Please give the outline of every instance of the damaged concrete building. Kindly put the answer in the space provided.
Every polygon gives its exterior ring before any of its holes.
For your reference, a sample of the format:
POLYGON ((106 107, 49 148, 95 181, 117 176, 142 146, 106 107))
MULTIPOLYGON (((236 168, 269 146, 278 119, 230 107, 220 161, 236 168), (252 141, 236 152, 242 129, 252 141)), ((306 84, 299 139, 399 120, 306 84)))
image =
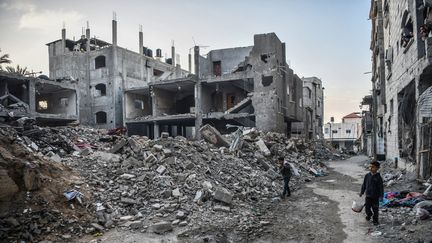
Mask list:
POLYGON ((371 39, 372 61, 373 102, 372 106, 374 141, 374 153, 380 159, 385 159, 395 161, 411 169, 417 169, 418 178, 427 179, 432 175, 432 145, 431 141, 432 121, 431 95, 432 85, 432 0, 403 0, 399 1, 379 0, 371 0, 370 18, 372 22, 372 34, 371 39))
POLYGON ((15 120, 23 117, 34 118, 39 125, 63 125, 69 122, 77 120, 79 116, 77 102, 77 84, 73 82, 58 82, 51 80, 41 78, 27 77, 11 73, 0 71, 0 119, 4 122, 15 120))
POLYGON ((158 79, 150 82, 142 87, 125 90, 125 122, 130 133, 144 135, 151 137, 158 137, 161 132, 167 132, 171 135, 182 135, 188 137, 194 136, 195 132, 204 124, 210 124, 221 131, 227 131, 226 124, 249 127, 255 127, 264 131, 272 131, 289 134, 291 129, 291 122, 302 121, 302 81, 286 63, 285 46, 274 33, 254 35, 254 46, 221 49, 210 51, 205 57, 200 55, 198 46, 194 50, 194 66, 195 74, 183 78, 162 80, 158 79), (147 110, 141 106, 143 102, 147 105, 147 110))
POLYGON ((321 79, 314 77, 302 77, 303 85, 303 110, 304 108, 303 121, 301 122, 296 122, 292 124, 292 134, 298 136, 302 136, 308 139, 323 139, 323 127, 324 105, 324 88, 321 79))
POLYGON ((193 60, 189 54, 189 71, 183 70, 176 62, 175 49, 172 45, 171 58, 162 61, 161 50, 157 48, 155 58, 151 50, 143 46, 143 30, 139 31, 138 39, 139 53, 117 46, 117 20, 112 20, 112 44, 96 38, 91 37, 88 24, 84 35, 77 41, 66 38, 66 29, 62 28, 62 38, 47 44, 49 51, 49 66, 50 78, 55 79, 69 78, 77 81, 78 93, 79 120, 81 124, 110 129, 126 125, 130 134, 138 134, 156 138, 163 132, 168 132, 171 136, 180 135, 187 137, 200 136, 196 131, 204 124, 210 124, 222 131, 227 131, 227 124, 257 128, 264 131, 272 131, 290 134, 291 123, 302 121, 303 117, 302 105, 302 81, 286 63, 285 46, 274 33, 254 35, 254 46, 213 50, 203 57, 198 46, 194 47, 193 60), (194 71, 192 75, 192 64, 194 71))

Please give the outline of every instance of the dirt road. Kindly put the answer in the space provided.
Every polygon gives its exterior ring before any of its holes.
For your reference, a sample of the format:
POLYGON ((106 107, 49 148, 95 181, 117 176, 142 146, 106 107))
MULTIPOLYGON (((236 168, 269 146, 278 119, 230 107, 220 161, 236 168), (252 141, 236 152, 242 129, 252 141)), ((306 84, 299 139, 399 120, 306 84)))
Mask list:
POLYGON ((356 156, 346 160, 329 162, 330 172, 328 176, 322 177, 298 190, 294 191, 290 198, 277 202, 258 202, 256 207, 262 210, 256 213, 253 222, 260 222, 258 229, 251 226, 251 231, 245 235, 244 230, 240 231, 235 227, 237 219, 233 218, 233 224, 222 227, 218 225, 198 225, 190 229, 177 230, 169 234, 161 236, 150 233, 140 232, 133 233, 129 231, 115 230, 109 231, 103 236, 99 238, 102 242, 233 242, 253 242, 262 243, 285 242, 370 242, 379 241, 379 238, 367 234, 376 230, 371 223, 365 221, 364 214, 357 214, 351 211, 352 200, 359 200, 358 194, 365 171, 363 165, 368 158, 364 156, 356 156))

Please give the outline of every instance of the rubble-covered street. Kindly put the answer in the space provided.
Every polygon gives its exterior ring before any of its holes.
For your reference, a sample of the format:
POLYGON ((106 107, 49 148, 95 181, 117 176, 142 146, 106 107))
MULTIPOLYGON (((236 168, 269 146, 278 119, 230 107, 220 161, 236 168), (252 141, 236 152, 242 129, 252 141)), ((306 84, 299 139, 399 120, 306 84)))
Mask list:
MULTIPOLYGON (((288 139, 280 134, 259 132, 254 129, 246 131, 241 140, 239 149, 231 152, 225 147, 219 147, 205 141, 189 141, 184 138, 163 136, 158 141, 138 136, 126 137, 118 130, 109 131, 83 127, 42 128, 29 124, 16 130, 10 127, 3 127, 1 131, 2 184, 0 230, 1 238, 10 241, 18 240, 33 241, 47 240, 53 242, 67 240, 89 242, 135 242, 145 239, 161 242, 165 239, 174 242, 266 242, 307 241, 340 242, 345 239, 350 243, 360 239, 394 242, 398 240, 405 242, 412 240, 430 240, 431 236, 423 233, 432 223, 431 219, 423 220, 417 219, 411 208, 382 208, 382 226, 367 225, 362 214, 357 214, 349 210, 353 199, 358 200, 359 182, 365 172, 366 157, 353 157, 345 161, 346 155, 340 155, 319 142, 306 142, 302 139, 288 139), (286 199, 281 199, 282 181, 275 162, 279 156, 283 156, 295 166, 300 176, 294 176, 290 183, 294 195, 286 199)), ((231 141, 229 136, 221 136, 226 142, 231 141)), ((413 186, 416 190, 425 188, 413 186)))

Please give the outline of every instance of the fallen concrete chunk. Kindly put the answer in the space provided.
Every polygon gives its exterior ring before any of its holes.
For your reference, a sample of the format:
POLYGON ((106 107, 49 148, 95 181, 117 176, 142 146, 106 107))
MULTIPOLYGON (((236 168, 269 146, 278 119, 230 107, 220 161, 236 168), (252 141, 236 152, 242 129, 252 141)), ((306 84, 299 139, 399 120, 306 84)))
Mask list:
POLYGON ((162 165, 160 165, 157 169, 156 171, 160 174, 162 174, 166 171, 166 167, 162 165))
POLYGON ((179 223, 179 226, 182 227, 187 226, 188 222, 187 221, 183 221, 179 223))
POLYGON ((203 137, 206 141, 219 147, 225 146, 223 147, 228 147, 231 145, 230 144, 219 132, 219 131, 210 125, 208 124, 207 124, 202 127, 201 126, 200 132, 203 137))
POLYGON ((229 204, 233 203, 232 202, 233 196, 231 192, 224 188, 217 188, 215 192, 214 199, 229 204))
POLYGON ((163 139, 167 139, 169 137, 169 133, 167 132, 162 132, 161 135, 162 140, 163 139))
POLYGON ((145 162, 148 163, 153 163, 157 161, 157 158, 151 153, 149 153, 145 159, 145 162))
POLYGON ((134 218, 132 217, 134 216, 128 215, 126 216, 124 216, 120 217, 120 220, 123 221, 128 221, 134 218))
POLYGON ((82 151, 78 153, 82 156, 87 156, 91 154, 93 152, 91 148, 86 148, 82 150, 80 150, 82 151))
POLYGON ((132 150, 136 153, 137 153, 141 150, 141 146, 139 142, 135 139, 134 138, 130 138, 128 142, 132 150))
POLYGON ((163 147, 164 146, 160 145, 157 144, 152 147, 156 150, 154 151, 162 151, 163 147))
POLYGON ((103 231, 104 229, 104 227, 96 223, 91 223, 91 226, 97 230, 99 231, 103 231))
POLYGON ((113 147, 109 152, 111 153, 115 153, 119 151, 121 149, 127 144, 128 144, 128 141, 124 139, 120 140, 117 144, 116 143, 113 147))
POLYGON ((180 188, 177 188, 172 191, 172 195, 175 197, 180 197, 182 195, 179 189, 180 188))
POLYGON ((161 234, 172 231, 173 229, 172 224, 168 222, 164 221, 163 221, 156 223, 151 226, 154 233, 161 234))
POLYGON ((259 139, 256 143, 256 144, 259 148, 262 153, 266 156, 270 156, 271 154, 270 150, 267 147, 262 139, 259 139))
POLYGON ((122 203, 129 204, 136 204, 139 203, 135 200, 130 198, 122 197, 121 200, 122 203))
POLYGON ((130 179, 135 178, 135 175, 125 173, 125 174, 120 175, 120 178, 126 179, 130 179))
POLYGON ((201 201, 202 197, 203 199, 203 192, 204 191, 201 190, 197 191, 193 200, 194 202, 198 202, 201 201))
POLYGON ((178 211, 176 215, 176 219, 184 220, 187 216, 185 213, 186 212, 180 211, 178 211))
POLYGON ((221 205, 215 205, 213 208, 214 211, 226 212, 230 212, 230 207, 225 206, 221 205))

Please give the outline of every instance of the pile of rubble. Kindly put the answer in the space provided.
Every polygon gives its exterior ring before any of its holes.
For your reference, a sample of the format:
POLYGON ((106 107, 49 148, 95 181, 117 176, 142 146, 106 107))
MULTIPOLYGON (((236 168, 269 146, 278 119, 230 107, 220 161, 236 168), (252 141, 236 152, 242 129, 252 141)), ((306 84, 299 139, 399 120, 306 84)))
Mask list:
MULTIPOLYGON (((52 194, 57 198, 45 198, 48 205, 50 200, 58 204, 54 216, 65 215, 64 210, 75 215, 66 222, 58 223, 67 229, 60 232, 59 237, 68 238, 72 235, 99 231, 118 226, 144 231, 147 230, 158 233, 172 231, 174 227, 184 227, 184 233, 201 224, 218 225, 222 228, 232 227, 246 234, 255 232, 262 222, 253 223, 253 215, 262 202, 272 203, 280 200, 279 194, 282 190, 282 182, 276 163, 278 157, 283 156, 298 168, 300 176, 292 178, 291 186, 294 190, 315 177, 325 175, 326 167, 321 160, 343 158, 318 142, 307 142, 301 139, 287 139, 284 135, 275 133, 264 133, 252 130, 243 133, 236 143, 236 149, 230 149, 234 141, 227 136, 210 134, 215 141, 211 140, 190 141, 183 137, 170 137, 164 132, 159 140, 153 140, 139 136, 126 137, 120 131, 111 132, 83 127, 42 128, 35 126, 28 126, 17 134, 8 135, 22 146, 27 154, 33 154, 39 158, 40 163, 57 166, 68 176, 76 179, 61 182, 62 187, 56 188, 52 194), (84 195, 85 203, 73 209, 63 195, 64 191, 75 189, 84 195), (73 224, 85 215, 94 219, 86 224, 80 224, 80 230, 73 224), (77 172, 83 179, 74 175, 73 170, 77 172), (224 142, 224 146, 220 146, 218 139, 224 142)), ((57 184, 66 179, 51 178, 57 184)), ((39 220, 50 221, 49 217, 39 216, 39 220)), ((12 224, 2 217, 2 224, 12 224)), ((47 167, 47 171, 51 174, 51 167, 47 167)), ((55 185, 44 185, 49 189, 55 185)), ((33 203, 31 199, 26 205, 33 203)))
MULTIPOLYGON (((81 235, 87 231, 86 227, 90 227, 91 212, 85 203, 74 207, 80 210, 73 210, 70 203, 63 198, 63 193, 74 185, 82 185, 83 181, 70 167, 50 160, 33 152, 31 148, 25 145, 25 139, 21 138, 12 128, 2 127, 0 131, 0 239, 10 242, 17 240, 23 240, 28 243, 51 235, 56 238, 62 235, 65 239, 72 236, 81 235)), ((89 197, 91 193, 85 188, 81 188, 83 195, 89 197)))

